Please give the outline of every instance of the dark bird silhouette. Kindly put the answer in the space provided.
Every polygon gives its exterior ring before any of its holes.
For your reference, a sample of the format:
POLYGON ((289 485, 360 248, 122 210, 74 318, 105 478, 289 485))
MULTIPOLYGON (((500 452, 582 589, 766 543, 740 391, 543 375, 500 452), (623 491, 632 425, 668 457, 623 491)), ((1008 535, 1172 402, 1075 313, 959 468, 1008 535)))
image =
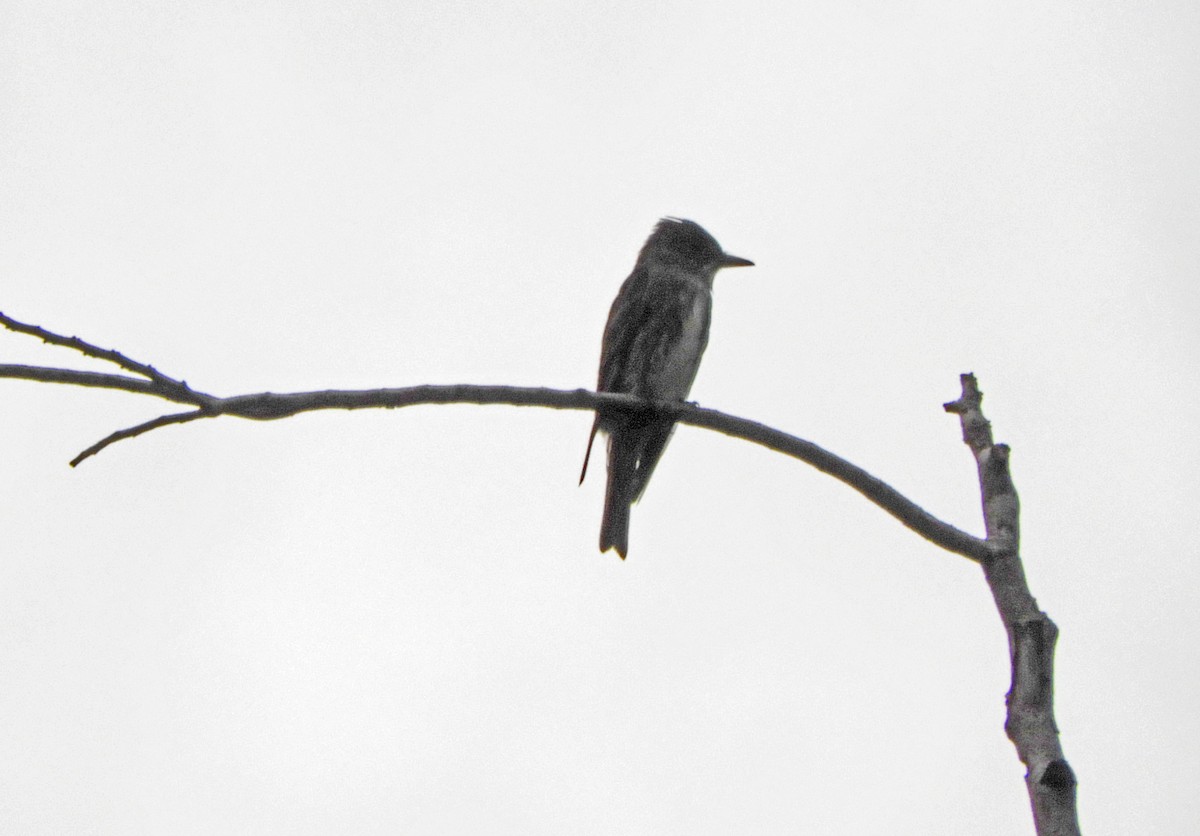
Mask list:
MULTIPOLYGON (((641 250, 633 271, 622 285, 611 308, 604 333, 597 391, 629 394, 653 401, 683 401, 688 395, 708 341, 714 276, 722 268, 754 265, 749 260, 726 254, 710 234, 693 221, 666 217, 659 222, 641 250)), ((599 410, 593 424, 580 480, 584 479, 596 433, 603 430, 608 436, 608 480, 599 543, 601 553, 613 547, 623 560, 627 554, 630 509, 643 492, 673 432, 675 422, 649 410, 639 412, 599 410)))

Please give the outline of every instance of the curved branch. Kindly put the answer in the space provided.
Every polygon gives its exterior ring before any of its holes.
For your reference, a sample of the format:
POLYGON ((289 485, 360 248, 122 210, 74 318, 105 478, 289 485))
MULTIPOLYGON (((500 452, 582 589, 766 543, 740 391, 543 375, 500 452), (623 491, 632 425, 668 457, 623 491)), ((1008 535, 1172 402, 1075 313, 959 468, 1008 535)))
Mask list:
POLYGON ((803 461, 846 484, 889 513, 907 527, 938 546, 976 561, 984 561, 992 556, 993 548, 988 542, 967 533, 933 516, 886 483, 859 467, 816 444, 762 424, 716 411, 694 407, 679 415, 680 422, 704 427, 752 442, 803 461))
MULTIPOLYGON (((257 420, 270 420, 314 409, 382 407, 395 408, 420 404, 474 403, 593 410, 598 408, 644 410, 648 404, 633 396, 591 392, 583 389, 563 390, 462 384, 375 390, 369 392, 337 390, 279 395, 268 393, 226 399, 219 404, 219 411, 257 420)), ((690 404, 655 403, 650 406, 682 423, 713 430, 763 446, 807 463, 855 489, 918 534, 948 550, 980 562, 992 556, 994 549, 989 543, 936 518, 884 482, 855 465, 813 443, 751 420, 690 404)))
MULTIPOLYGON (((805 462, 849 485, 915 532, 943 548, 976 561, 986 560, 995 550, 991 544, 938 519, 875 476, 815 444, 756 422, 690 404, 664 403, 651 404, 633 396, 592 392, 586 389, 560 390, 545 388, 456 384, 368 390, 330 390, 290 393, 261 393, 222 398, 207 396, 202 409, 167 416, 110 435, 72 459, 73 467, 111 444, 165 426, 224 415, 252 420, 277 420, 304 412, 328 409, 400 408, 426 404, 487 404, 589 410, 600 408, 637 410, 654 409, 674 417, 677 421, 750 441, 805 462)), ((119 389, 187 402, 176 390, 164 390, 159 384, 121 376, 36 367, 0 366, 0 376, 119 389)))
POLYGON ((131 428, 115 432, 83 451, 68 463, 71 467, 75 467, 83 461, 99 452, 111 444, 124 439, 135 437, 160 427, 176 424, 186 423, 209 415, 203 409, 188 412, 165 415, 131 428))
POLYGON ((646 402, 630 395, 600 394, 583 389, 569 390, 503 386, 459 385, 433 385, 371 390, 331 390, 281 394, 261 393, 222 398, 195 391, 186 384, 115 351, 97 347, 75 337, 65 337, 13 319, 0 312, 0 326, 113 363, 144 378, 23 365, 0 365, 0 377, 61 383, 136 392, 199 407, 193 411, 168 415, 113 433, 80 453, 70 462, 73 467, 112 444, 162 427, 223 415, 253 420, 276 420, 309 411, 328 409, 396 408, 424 404, 499 404, 585 410, 656 410, 683 423, 710 429, 752 442, 806 462, 855 489, 913 531, 945 549, 977 561, 986 561, 998 553, 997 543, 970 535, 935 517, 876 477, 817 445, 762 424, 690 404, 646 402))

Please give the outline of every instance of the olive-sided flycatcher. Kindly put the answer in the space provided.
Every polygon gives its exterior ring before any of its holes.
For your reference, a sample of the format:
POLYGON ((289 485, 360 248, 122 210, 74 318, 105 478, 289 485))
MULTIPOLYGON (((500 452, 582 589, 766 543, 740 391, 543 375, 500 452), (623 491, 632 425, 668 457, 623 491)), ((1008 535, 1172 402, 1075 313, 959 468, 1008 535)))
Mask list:
MULTIPOLYGON (((749 260, 726 254, 710 234, 693 221, 666 217, 659 222, 641 250, 633 270, 620 289, 610 311, 603 338, 597 391, 632 394, 652 401, 683 401, 688 395, 708 341, 714 276, 722 268, 754 265, 749 260)), ((584 478, 597 429, 608 434, 608 479, 599 543, 601 553, 614 547, 623 560, 628 550, 630 506, 640 498, 672 434, 675 421, 652 412, 620 412, 600 410, 594 422, 580 480, 584 478)))

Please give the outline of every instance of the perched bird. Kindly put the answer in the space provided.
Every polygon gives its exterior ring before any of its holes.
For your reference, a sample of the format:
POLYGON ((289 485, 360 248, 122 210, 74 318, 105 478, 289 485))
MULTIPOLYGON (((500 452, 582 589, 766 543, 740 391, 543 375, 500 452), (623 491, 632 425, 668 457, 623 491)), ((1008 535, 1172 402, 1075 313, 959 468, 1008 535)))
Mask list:
MULTIPOLYGON (((752 261, 726 254, 710 234, 693 221, 667 217, 659 221, 640 252, 632 273, 623 283, 610 310, 603 338, 597 392, 627 393, 653 401, 683 401, 690 391, 709 337, 713 279, 721 268, 753 265, 752 261)), ((585 478, 593 442, 598 429, 608 434, 608 479, 599 543, 601 553, 613 547, 623 560, 627 556, 630 506, 640 498, 674 430, 674 421, 651 411, 623 412, 598 410, 590 435, 580 480, 585 478)))

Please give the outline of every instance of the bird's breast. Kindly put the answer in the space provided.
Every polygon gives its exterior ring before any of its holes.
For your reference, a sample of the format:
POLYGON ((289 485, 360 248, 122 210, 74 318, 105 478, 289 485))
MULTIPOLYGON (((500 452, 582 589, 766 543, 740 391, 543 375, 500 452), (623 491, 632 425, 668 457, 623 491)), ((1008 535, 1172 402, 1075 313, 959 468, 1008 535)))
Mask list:
POLYGON ((707 344, 710 315, 711 297, 706 287, 695 292, 680 311, 676 327, 662 345, 660 357, 653 374, 650 388, 654 397, 666 400, 681 400, 686 399, 698 370, 700 361, 707 344))

